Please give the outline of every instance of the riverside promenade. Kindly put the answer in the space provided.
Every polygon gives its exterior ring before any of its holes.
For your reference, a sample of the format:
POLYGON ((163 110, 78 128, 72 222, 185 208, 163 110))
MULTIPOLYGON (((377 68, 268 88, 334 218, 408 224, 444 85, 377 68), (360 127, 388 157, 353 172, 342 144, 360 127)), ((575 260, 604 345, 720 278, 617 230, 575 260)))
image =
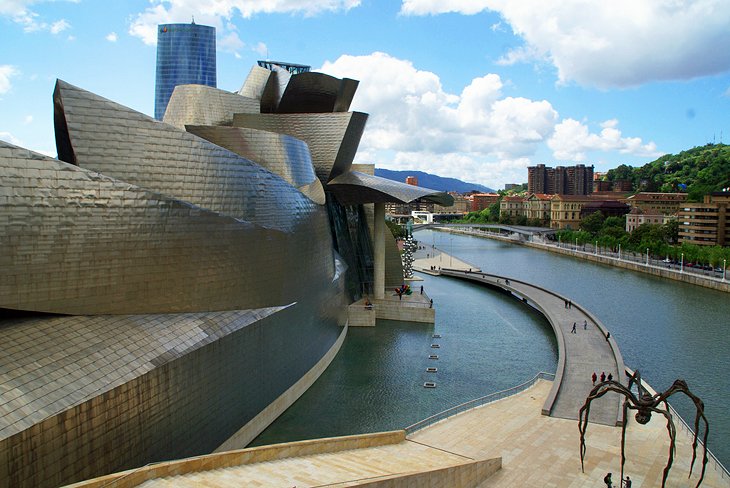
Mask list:
MULTIPOLYGON (((607 331, 602 323, 588 311, 564 297, 541 287, 507 277, 465 270, 442 269, 438 272, 442 275, 479 283, 509 293, 541 312, 552 326, 558 345, 558 364, 555 380, 542 408, 542 414, 565 419, 578 419, 579 410, 593 386, 591 377, 594 372, 599 376, 611 374, 614 380, 627 384, 623 373, 625 369, 618 346, 612 337, 607 339, 607 331)), ((592 403, 590 421, 607 425, 619 425, 621 397, 614 393, 610 393, 592 403)))
MULTIPOLYGON (((414 269, 428 274, 448 276, 478 283, 510 294, 541 312, 549 322, 554 332, 558 346, 558 363, 555 380, 542 408, 542 414, 564 419, 577 419, 579 410, 593 386, 591 378, 594 371, 600 378, 601 373, 611 374, 614 380, 626 384, 624 363, 618 346, 613 337, 606 339, 608 331, 602 323, 586 309, 575 303, 568 308, 566 304, 571 299, 536 285, 506 277, 481 272, 478 267, 457 259, 437 248, 426 245, 414 254, 414 269), (571 332, 575 322, 576 332, 571 332)), ((618 394, 610 393, 592 403, 590 421, 607 425, 619 425, 621 400, 618 394)))

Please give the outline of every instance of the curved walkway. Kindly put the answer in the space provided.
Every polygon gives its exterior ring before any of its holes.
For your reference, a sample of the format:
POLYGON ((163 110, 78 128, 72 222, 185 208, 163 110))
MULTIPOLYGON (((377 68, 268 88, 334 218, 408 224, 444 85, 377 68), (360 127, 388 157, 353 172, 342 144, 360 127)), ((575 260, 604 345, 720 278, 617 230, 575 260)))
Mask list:
MULTIPOLYGON (((623 360, 617 345, 613 338, 606 339, 606 330, 602 323, 588 311, 573 302, 568 308, 568 298, 533 284, 501 276, 465 270, 447 269, 441 268, 440 274, 484 284, 491 287, 505 290, 538 310, 547 318, 553 329, 558 343, 559 355, 555 381, 542 409, 544 415, 568 419, 577 419, 579 410, 592 388, 591 375, 595 372, 599 375, 604 373, 625 384, 623 360), (572 334, 573 324, 576 324, 576 332, 572 334)), ((592 422, 608 425, 619 425, 621 398, 616 393, 610 393, 592 403, 590 418, 592 422)))

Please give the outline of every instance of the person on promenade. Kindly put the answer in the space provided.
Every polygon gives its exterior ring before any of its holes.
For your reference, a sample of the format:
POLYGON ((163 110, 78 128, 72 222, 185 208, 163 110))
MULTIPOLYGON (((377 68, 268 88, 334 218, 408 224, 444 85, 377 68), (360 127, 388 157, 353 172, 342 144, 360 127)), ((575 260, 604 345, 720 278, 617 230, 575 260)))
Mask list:
POLYGON ((433 306, 433 299, 430 299, 430 304, 429 308, 432 308, 433 306))
POLYGON ((612 373, 609 373, 607 376, 607 380, 610 381, 614 380, 613 379, 612 373))
POLYGON ((564 308, 566 308, 567 310, 568 306, 568 300, 564 300, 564 308))
POLYGON ((576 329, 576 323, 575 321, 572 327, 571 333, 576 334, 577 334, 576 329))
POLYGON ((597 375, 595 371, 594 371, 591 378, 592 378, 592 383, 595 387, 595 385, 597 379, 597 375))
POLYGON ((570 300, 568 300, 568 309, 572 309, 572 301, 570 300))
POLYGON ((423 284, 422 286, 421 284, 420 290, 420 294, 422 295, 424 290, 423 284))
POLYGON ((627 475, 626 479, 624 481, 623 486, 626 488, 631 488, 632 486, 632 482, 629 476, 627 475))
POLYGON ((584 330, 587 330, 587 320, 584 320, 584 330))
POLYGON ((600 381, 603 382, 606 380, 606 376, 605 372, 602 372, 600 376, 600 381))
POLYGON ((610 332, 607 332, 606 335, 606 341, 609 341, 610 337, 610 332))
POLYGON ((613 487, 612 478, 612 473, 608 472, 610 473, 607 473, 603 480, 607 487, 607 488, 611 488, 613 487))

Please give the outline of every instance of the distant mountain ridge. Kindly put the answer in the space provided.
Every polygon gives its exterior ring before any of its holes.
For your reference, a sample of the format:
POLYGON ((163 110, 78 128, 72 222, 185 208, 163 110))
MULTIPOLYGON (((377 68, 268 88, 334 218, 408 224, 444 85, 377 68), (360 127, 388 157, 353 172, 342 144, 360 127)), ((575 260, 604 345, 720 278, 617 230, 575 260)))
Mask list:
POLYGON ((380 168, 375 168, 375 175, 387 179, 404 183, 407 176, 415 176, 418 180, 418 186, 441 191, 452 191, 460 193, 465 193, 476 190, 476 191, 487 193, 495 192, 495 190, 481 184, 465 182, 459 179, 442 177, 419 171, 397 171, 380 168))

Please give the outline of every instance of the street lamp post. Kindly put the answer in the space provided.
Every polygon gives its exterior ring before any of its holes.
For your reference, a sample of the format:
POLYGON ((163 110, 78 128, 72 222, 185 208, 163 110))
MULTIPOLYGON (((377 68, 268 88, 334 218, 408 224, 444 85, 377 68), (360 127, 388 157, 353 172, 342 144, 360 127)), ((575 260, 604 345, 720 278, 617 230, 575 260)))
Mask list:
POLYGON ((622 245, 618 244, 618 260, 621 260, 621 246, 622 245))
POLYGON ((598 255, 598 241, 595 241, 594 254, 598 255))
POLYGON ((724 282, 726 279, 726 259, 723 259, 723 276, 722 281, 724 282))
POLYGON ((681 253, 680 271, 680 273, 683 273, 684 255, 685 254, 681 253))
POLYGON ((558 246, 560 249, 561 245, 561 237, 559 234, 558 241, 559 239, 558 246))
POLYGON ((649 248, 647 248, 646 251, 646 266, 649 266, 649 248))
POLYGON ((576 238, 575 241, 575 252, 577 255, 578 245, 578 238, 576 238))

